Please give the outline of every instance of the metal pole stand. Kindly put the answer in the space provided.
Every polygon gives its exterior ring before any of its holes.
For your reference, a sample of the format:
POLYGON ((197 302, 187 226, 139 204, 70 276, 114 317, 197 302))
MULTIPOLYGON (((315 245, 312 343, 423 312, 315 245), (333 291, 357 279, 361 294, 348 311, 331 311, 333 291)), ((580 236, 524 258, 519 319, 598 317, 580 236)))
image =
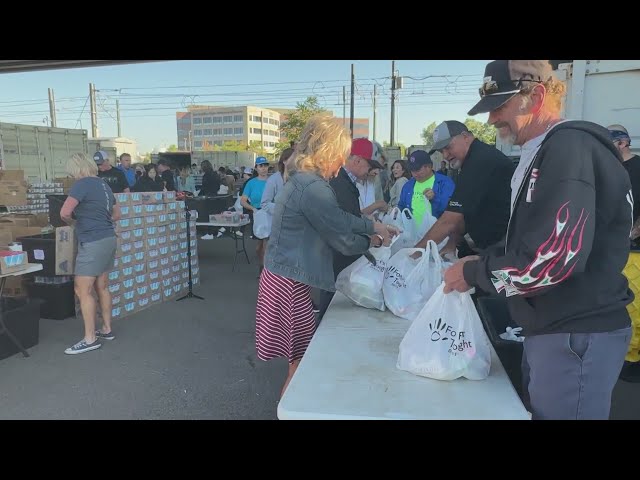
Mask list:
POLYGON ((194 294, 192 290, 193 285, 192 278, 191 251, 190 220, 191 216, 189 208, 185 199, 185 206, 187 226, 187 230, 188 250, 187 249, 188 258, 189 287, 188 293, 184 296, 176 300, 179 301, 189 298, 196 298, 204 301, 204 298, 200 296, 194 294))

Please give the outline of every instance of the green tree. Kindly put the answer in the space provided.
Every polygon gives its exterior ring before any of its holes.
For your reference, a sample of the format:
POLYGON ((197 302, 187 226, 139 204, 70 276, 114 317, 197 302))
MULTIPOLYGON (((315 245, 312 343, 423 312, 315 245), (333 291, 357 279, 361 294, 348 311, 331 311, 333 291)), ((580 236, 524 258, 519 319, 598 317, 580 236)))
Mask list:
POLYGON ((432 123, 426 126, 423 130, 421 134, 421 138, 422 138, 424 143, 427 147, 431 147, 433 143, 433 133, 435 129, 437 126, 436 122, 432 122, 432 123))
POLYGON ((248 146, 246 146, 245 150, 252 152, 259 156, 263 156, 267 157, 267 153, 261 141, 255 140, 250 142, 248 146))
POLYGON ((167 147, 167 149, 168 152, 173 152, 178 151, 178 149, 177 145, 173 144, 167 147))
POLYGON ((276 145, 276 154, 279 154, 281 151, 290 146, 289 142, 298 140, 304 127, 309 119, 313 116, 323 111, 318 102, 317 96, 310 96, 303 102, 297 102, 295 110, 289 113, 285 121, 281 122, 280 127, 281 136, 285 139, 276 145))
MULTIPOLYGON (((495 145, 496 139, 496 130, 492 125, 475 120, 471 118, 467 118, 464 123, 469 130, 469 131, 473 133, 475 137, 485 143, 495 145)), ((431 147, 433 143, 433 132, 439 123, 433 122, 423 129, 421 136, 426 146, 431 147)))
POLYGON ((496 134, 497 132, 494 126, 484 123, 480 122, 471 118, 467 118, 464 123, 467 127, 474 135, 478 139, 483 142, 488 144, 495 145, 496 141, 496 134))

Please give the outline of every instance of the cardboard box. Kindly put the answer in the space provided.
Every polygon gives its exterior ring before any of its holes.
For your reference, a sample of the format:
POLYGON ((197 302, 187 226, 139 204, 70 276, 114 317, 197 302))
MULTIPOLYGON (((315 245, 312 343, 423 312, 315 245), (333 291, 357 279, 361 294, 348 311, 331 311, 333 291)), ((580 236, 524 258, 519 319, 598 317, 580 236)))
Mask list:
POLYGON ((28 260, 26 252, 17 252, 6 250, 0 252, 0 274, 7 274, 24 270, 28 267, 28 260))
POLYGON ((0 205, 9 206, 24 206, 28 204, 27 195, 27 188, 26 183, 22 184, 18 182, 0 182, 0 205))
POLYGON ((140 192, 141 199, 141 203, 144 205, 163 203, 165 203, 164 200, 163 192, 140 192))
POLYGON ((149 289, 150 293, 162 292, 162 281, 161 279, 156 281, 151 281, 149 284, 149 289))
POLYGON ((174 191, 168 191, 164 192, 161 193, 163 193, 164 203, 175 203, 176 199, 176 192, 174 191))
POLYGON ((133 290, 126 290, 126 291, 122 293, 122 297, 125 304, 133 302, 135 302, 136 298, 137 298, 135 289, 131 289, 133 290))
POLYGON ((112 295, 112 307, 118 306, 123 304, 124 302, 122 295, 118 294, 114 295, 112 295))
POLYGON ((132 276, 132 278, 128 278, 122 281, 122 291, 129 291, 134 289, 135 284, 135 280, 132 276))
POLYGON ((23 237, 19 237, 15 240, 22 242, 23 250, 27 252, 30 263, 41 263, 43 266, 42 275, 48 276, 55 275, 73 275, 77 250, 75 230, 73 226, 57 227, 54 233, 49 234, 23 237))
POLYGON ((109 292, 111 293, 112 297, 115 295, 120 295, 124 290, 121 282, 116 282, 118 283, 110 284, 108 287, 109 292))
POLYGON ((118 194, 114 194, 114 195, 116 199, 116 203, 122 207, 125 206, 130 206, 131 204, 131 194, 123 193, 116 193, 118 194))
POLYGON ((62 185, 64 194, 68 194, 76 179, 72 177, 67 177, 63 178, 55 178, 54 181, 55 183, 59 183, 62 185))
POLYGON ((11 276, 6 279, 5 286, 3 292, 3 296, 10 297, 24 297, 28 295, 28 293, 24 276, 11 276))
POLYGON ((7 181, 25 181, 24 170, 0 170, 0 181, 4 182, 7 181))
POLYGON ((148 282, 158 282, 162 280, 162 276, 161 269, 159 268, 151 271, 147 271, 147 276, 148 282))
POLYGON ((147 263, 147 272, 155 271, 156 270, 160 269, 160 261, 158 258, 150 260, 147 263))
POLYGON ((119 283, 122 278, 121 275, 121 271, 118 269, 114 269, 108 273, 108 280, 109 284, 118 283, 119 283))
POLYGON ((172 264, 172 262, 169 256, 159 257, 160 265, 161 269, 168 268, 170 268, 172 264))
POLYGON ((163 294, 161 289, 160 289, 156 291, 152 291, 150 297, 150 305, 154 305, 163 301, 163 294))
POLYGON ((128 266, 121 267, 119 271, 120 273, 120 279, 123 281, 127 279, 132 278, 135 276, 134 267, 133 265, 128 266))

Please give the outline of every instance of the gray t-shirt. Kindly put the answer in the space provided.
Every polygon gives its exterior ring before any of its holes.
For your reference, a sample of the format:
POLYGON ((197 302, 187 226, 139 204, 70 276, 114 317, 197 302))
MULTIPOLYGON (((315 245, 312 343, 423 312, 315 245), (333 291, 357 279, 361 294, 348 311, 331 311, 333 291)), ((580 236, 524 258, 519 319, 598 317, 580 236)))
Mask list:
POLYGON ((68 194, 79 202, 74 212, 77 223, 76 230, 79 242, 91 242, 115 236, 115 232, 112 217, 112 213, 116 200, 108 184, 99 177, 87 177, 75 181, 68 194))

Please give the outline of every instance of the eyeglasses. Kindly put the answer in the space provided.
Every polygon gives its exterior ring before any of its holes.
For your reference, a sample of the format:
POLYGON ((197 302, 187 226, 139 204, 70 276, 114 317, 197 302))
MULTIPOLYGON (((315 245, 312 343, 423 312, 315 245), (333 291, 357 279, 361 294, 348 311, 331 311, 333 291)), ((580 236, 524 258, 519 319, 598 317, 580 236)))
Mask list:
POLYGON ((521 92, 523 88, 522 82, 533 82, 541 84, 545 82, 538 80, 529 79, 522 78, 515 80, 511 80, 516 88, 516 89, 509 91, 500 92, 498 83, 494 80, 489 80, 484 82, 482 86, 479 89, 480 98, 481 97, 498 94, 505 94, 516 93, 521 92))

